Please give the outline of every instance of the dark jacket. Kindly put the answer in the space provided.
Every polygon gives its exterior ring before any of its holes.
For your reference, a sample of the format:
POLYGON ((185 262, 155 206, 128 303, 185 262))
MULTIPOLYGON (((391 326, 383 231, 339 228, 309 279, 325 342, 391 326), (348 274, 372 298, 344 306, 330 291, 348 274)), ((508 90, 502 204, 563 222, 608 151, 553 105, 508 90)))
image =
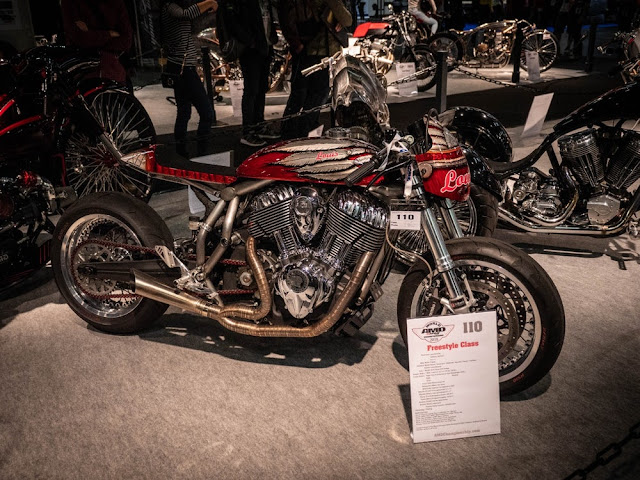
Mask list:
POLYGON ((314 55, 323 57, 332 55, 341 49, 341 45, 329 31, 320 18, 327 8, 331 9, 335 20, 344 27, 350 26, 352 22, 352 17, 341 0, 280 0, 278 14, 282 31, 291 48, 291 53, 297 53, 302 46, 307 55, 314 55))
POLYGON ((260 54, 265 56, 269 54, 270 46, 277 42, 276 26, 273 17, 273 11, 271 0, 264 0, 270 13, 269 42, 267 42, 260 5, 260 0, 219 0, 219 14, 222 8, 227 28, 228 34, 249 48, 257 50, 260 54))

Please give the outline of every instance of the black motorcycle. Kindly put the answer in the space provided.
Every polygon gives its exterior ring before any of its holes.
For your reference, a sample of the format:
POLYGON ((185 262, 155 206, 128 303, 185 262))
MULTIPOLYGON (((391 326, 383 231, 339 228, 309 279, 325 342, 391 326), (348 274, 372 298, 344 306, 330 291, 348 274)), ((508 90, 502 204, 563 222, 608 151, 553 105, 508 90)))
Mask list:
POLYGON ((458 107, 444 112, 439 118, 461 141, 470 146, 487 160, 503 183, 504 199, 499 208, 499 218, 512 226, 531 232, 602 236, 618 235, 627 231, 633 236, 638 236, 639 228, 637 213, 640 206, 640 191, 636 184, 640 177, 640 134, 635 129, 638 117, 637 106, 640 101, 640 84, 633 82, 609 91, 579 108, 555 125, 554 129, 532 153, 517 161, 513 161, 511 141, 502 124, 492 115, 482 110, 470 107, 458 107), (552 168, 546 173, 536 166, 546 153, 552 168))
POLYGON ((89 76, 97 70, 98 60, 79 56, 77 51, 61 46, 47 45, 34 48, 0 65, 0 289, 11 286, 49 261, 47 234, 54 230, 49 216, 72 202, 78 196, 97 191, 123 191, 147 199, 151 190, 150 177, 132 169, 123 160, 126 154, 155 142, 155 133, 150 118, 138 100, 115 83, 89 76))

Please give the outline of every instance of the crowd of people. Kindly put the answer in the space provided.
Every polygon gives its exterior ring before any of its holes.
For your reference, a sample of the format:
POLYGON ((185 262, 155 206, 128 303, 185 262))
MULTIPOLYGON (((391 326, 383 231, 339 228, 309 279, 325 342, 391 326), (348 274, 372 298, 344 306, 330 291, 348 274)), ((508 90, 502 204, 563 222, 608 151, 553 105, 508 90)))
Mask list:
MULTIPOLYGON (((305 77, 301 71, 341 49, 338 32, 377 12, 381 3, 408 10, 431 28, 433 34, 439 27, 437 14, 450 13, 448 27, 455 27, 456 16, 462 13, 462 0, 347 1, 336 0, 158 0, 161 20, 161 38, 167 54, 166 70, 178 79, 172 84, 177 108, 174 129, 175 140, 183 149, 187 139, 187 126, 194 106, 199 116, 198 138, 207 137, 216 121, 216 114, 196 68, 201 54, 193 36, 205 25, 214 26, 218 14, 224 14, 226 32, 238 42, 238 62, 242 71, 244 83, 242 102, 242 144, 254 147, 263 146, 269 139, 302 137, 318 126, 319 112, 284 121, 279 132, 266 128, 264 120, 265 101, 269 80, 269 67, 276 38, 276 21, 290 47, 292 57, 291 90, 284 114, 288 117, 326 103, 329 92, 328 74, 325 69, 305 77)), ((66 43, 80 47, 98 49, 100 53, 100 76, 131 86, 123 60, 131 47, 133 35, 131 23, 124 0, 60 0, 66 43)), ((608 0, 474 0, 464 13, 468 21, 484 22, 506 18, 525 18, 546 26, 553 26, 558 37, 567 31, 566 53, 578 57, 581 52, 581 30, 593 5, 608 0)), ((640 5, 640 0, 609 0, 629 25, 620 25, 629 28, 635 12, 640 5)))

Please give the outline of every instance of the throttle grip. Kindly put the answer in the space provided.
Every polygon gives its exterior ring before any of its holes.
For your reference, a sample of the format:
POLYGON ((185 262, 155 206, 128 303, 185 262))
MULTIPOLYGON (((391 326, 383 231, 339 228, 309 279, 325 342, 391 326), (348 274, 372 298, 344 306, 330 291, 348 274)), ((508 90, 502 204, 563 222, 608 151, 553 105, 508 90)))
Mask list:
POLYGON ((359 167, 358 169, 347 176, 345 180, 346 185, 350 187, 362 180, 364 178, 373 173, 378 166, 378 162, 375 160, 376 156, 372 160, 359 167))

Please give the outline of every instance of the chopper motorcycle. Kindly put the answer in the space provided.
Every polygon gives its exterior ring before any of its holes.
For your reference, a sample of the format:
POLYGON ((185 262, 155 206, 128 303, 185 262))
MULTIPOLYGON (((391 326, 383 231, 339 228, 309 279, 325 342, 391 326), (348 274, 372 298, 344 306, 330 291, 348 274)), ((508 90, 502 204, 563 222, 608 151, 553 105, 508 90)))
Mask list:
POLYGON ((89 79, 85 76, 99 65, 97 61, 76 56, 74 51, 66 47, 48 45, 34 48, 0 65, 3 92, 0 96, 0 289, 10 286, 29 276, 49 261, 49 237, 55 227, 48 217, 71 203, 78 197, 92 191, 119 190, 146 198, 150 192, 151 178, 146 173, 132 170, 118 161, 123 154, 154 142, 155 134, 150 119, 137 100, 118 86, 97 78, 89 79))
POLYGON ((639 234, 638 211, 640 207, 640 189, 636 188, 640 175, 640 134, 634 130, 638 115, 635 107, 640 101, 640 86, 636 81, 611 90, 582 106, 555 125, 553 130, 532 153, 517 161, 512 160, 511 142, 506 131, 497 119, 487 112, 472 107, 459 107, 444 112, 439 118, 457 137, 486 159, 503 183, 505 194, 499 209, 499 218, 511 226, 530 232, 601 236, 617 235, 627 231, 636 238, 639 234), (546 173, 536 166, 545 153, 552 168, 546 173), (558 160, 555 144, 560 155, 558 160))
MULTIPOLYGON (((490 238, 463 238, 449 200, 464 201, 469 192, 469 169, 465 154, 454 138, 433 118, 424 118, 410 126, 411 136, 388 130, 382 149, 363 138, 363 127, 329 129, 326 136, 278 142, 251 155, 236 169, 189 162, 179 166, 162 164, 162 147, 128 154, 125 161, 155 177, 191 186, 207 206, 203 218, 191 221, 192 237, 175 241, 162 219, 147 204, 119 193, 102 193, 80 199, 61 218, 54 233, 52 266, 58 287, 74 312, 96 328, 110 333, 132 333, 148 327, 171 305, 212 319, 231 331, 254 336, 311 338, 327 333, 353 335, 369 320, 398 253, 408 255, 390 241, 393 215, 412 216, 431 248, 424 256, 418 256, 402 282, 398 298, 398 323, 406 342, 406 318, 496 310, 501 393, 512 394, 533 385, 549 371, 561 351, 564 335, 564 311, 557 289, 545 271, 527 254, 507 244, 490 238), (445 241, 440 229, 444 226, 453 240, 445 241), (216 202, 207 199, 206 193, 217 196, 216 202)), ((346 78, 359 93, 340 106, 335 115, 364 115, 373 111, 358 104, 366 103, 371 85, 356 72, 346 78)))
POLYGON ((451 30, 434 34, 426 43, 433 52, 447 50, 447 61, 450 69, 459 64, 466 67, 481 68, 503 68, 510 62, 518 25, 522 29, 523 35, 520 63, 522 68, 526 70, 526 51, 537 51, 539 58, 540 72, 547 71, 558 57, 558 42, 554 34, 545 29, 540 29, 525 20, 506 20, 479 25, 474 29, 463 31, 451 30))
POLYGON ((435 70, 428 67, 435 67, 435 59, 432 52, 426 45, 417 41, 417 23, 415 17, 406 11, 383 17, 383 22, 365 22, 357 26, 353 34, 356 39, 354 47, 360 50, 356 56, 370 65, 371 67, 382 80, 395 62, 406 62, 415 63, 418 74, 416 78, 419 91, 427 91, 436 84, 435 70))

